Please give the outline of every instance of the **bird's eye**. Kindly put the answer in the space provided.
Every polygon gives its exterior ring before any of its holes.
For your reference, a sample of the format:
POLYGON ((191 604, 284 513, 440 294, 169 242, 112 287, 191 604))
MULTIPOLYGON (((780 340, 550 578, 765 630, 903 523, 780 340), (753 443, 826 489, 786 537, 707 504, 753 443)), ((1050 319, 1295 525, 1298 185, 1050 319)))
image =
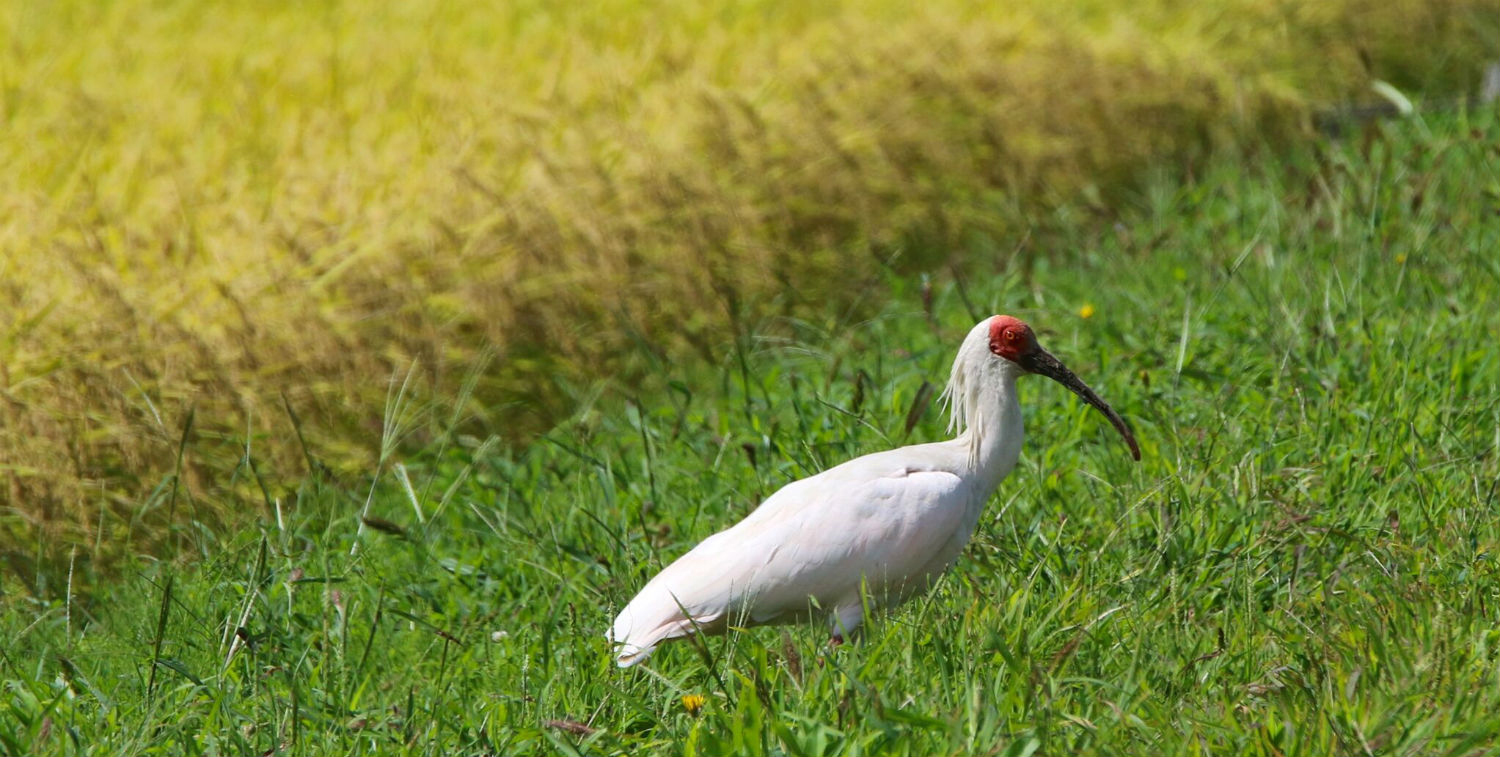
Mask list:
POLYGON ((1015 343, 1021 340, 1022 336, 1020 329, 1010 328, 1005 330, 1004 335, 1007 342, 1015 343))

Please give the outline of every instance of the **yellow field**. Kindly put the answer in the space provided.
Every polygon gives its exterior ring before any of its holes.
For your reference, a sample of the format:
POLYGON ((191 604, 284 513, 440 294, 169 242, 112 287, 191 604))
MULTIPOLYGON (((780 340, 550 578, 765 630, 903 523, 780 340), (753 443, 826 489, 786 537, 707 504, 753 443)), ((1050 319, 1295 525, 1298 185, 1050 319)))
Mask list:
MULTIPOLYGON (((1500 0, 1115 2, 745 2, 718 9, 700 2, 250 2, 23 0, 0 6, 0 314, 0 539, 45 532, 150 539, 129 521, 173 471, 189 409, 197 408, 183 478, 205 520, 240 506, 228 482, 249 448, 263 475, 300 472, 305 457, 287 407, 299 416, 313 456, 337 467, 374 465, 392 377, 412 376, 415 397, 453 397, 483 356, 492 355, 464 412, 512 442, 556 419, 569 402, 557 383, 642 374, 647 343, 665 355, 717 352, 735 320, 859 295, 849 286, 891 261, 911 269, 1016 236, 1016 212, 1082 196, 1107 198, 1145 165, 1245 139, 1305 134, 1310 107, 1370 99, 1371 81, 1442 96, 1472 91, 1500 33, 1500 0)), ((234 486, 261 495, 243 468, 234 486)))

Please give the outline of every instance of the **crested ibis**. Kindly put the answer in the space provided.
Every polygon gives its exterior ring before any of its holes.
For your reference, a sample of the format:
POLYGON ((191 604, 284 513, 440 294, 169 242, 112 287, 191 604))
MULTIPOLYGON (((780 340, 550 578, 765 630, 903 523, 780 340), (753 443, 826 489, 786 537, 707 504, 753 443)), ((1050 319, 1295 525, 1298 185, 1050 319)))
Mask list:
POLYGON ((612 643, 617 664, 625 668, 646 659, 660 643, 697 632, 719 633, 730 627, 788 623, 819 616, 827 618, 835 645, 862 625, 866 610, 891 607, 929 588, 957 559, 974 532, 984 504, 1017 463, 1023 439, 1023 421, 1015 381, 1026 373, 1053 378, 1103 413, 1123 437, 1136 461, 1140 459, 1138 443, 1121 417, 1059 360, 1040 346, 1030 326, 1014 317, 998 314, 975 325, 959 348, 944 395, 951 412, 952 439, 869 454, 784 486, 738 523, 708 538, 661 571, 622 609, 606 635, 612 643))

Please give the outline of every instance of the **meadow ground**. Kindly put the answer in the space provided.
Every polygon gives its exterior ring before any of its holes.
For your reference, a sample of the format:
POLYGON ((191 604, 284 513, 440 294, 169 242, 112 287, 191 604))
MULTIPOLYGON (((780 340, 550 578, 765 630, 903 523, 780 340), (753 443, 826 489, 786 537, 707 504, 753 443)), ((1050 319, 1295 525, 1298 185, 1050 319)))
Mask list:
MULTIPOLYGON (((1068 206, 1037 222, 1038 256, 997 248, 958 279, 889 276, 878 316, 837 330, 816 321, 763 322, 717 345, 718 364, 659 363, 660 395, 605 382, 582 394, 578 413, 521 452, 455 433, 360 484, 321 475, 304 479, 293 500, 268 496, 258 529, 227 535, 180 527, 169 536, 191 560, 137 559, 119 579, 75 584, 66 572, 7 573, 0 613, 0 750, 9 753, 831 754, 835 753, 1156 754, 1492 754, 1500 744, 1500 519, 1495 518, 1500 471, 1500 314, 1500 123, 1494 113, 1457 113, 1379 124, 1278 157, 1224 157, 1200 168, 1195 180, 1153 179, 1132 203, 1109 211, 1068 206), (1022 384, 1030 431, 1022 461, 987 509, 971 548, 934 593, 878 621, 864 640, 830 652, 822 628, 761 629, 663 649, 639 669, 616 671, 601 634, 615 611, 663 563, 744 514, 777 486, 860 453, 943 435, 944 416, 931 401, 965 329, 991 311, 1018 314, 1132 422, 1146 455, 1135 465, 1109 428, 1063 389, 1038 379, 1022 384)), ((386 437, 397 438, 411 409, 393 391, 386 437)), ((174 489, 157 506, 201 504, 174 489)))

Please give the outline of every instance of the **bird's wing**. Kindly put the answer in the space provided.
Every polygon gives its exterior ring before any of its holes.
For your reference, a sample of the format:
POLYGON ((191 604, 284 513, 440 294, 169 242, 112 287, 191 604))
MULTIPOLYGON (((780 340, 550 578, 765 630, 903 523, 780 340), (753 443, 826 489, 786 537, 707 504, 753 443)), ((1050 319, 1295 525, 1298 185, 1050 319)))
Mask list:
POLYGON ((642 658, 659 641, 693 632, 693 627, 737 622, 739 613, 756 623, 771 622, 783 615, 807 612, 810 599, 827 609, 837 603, 858 600, 862 582, 875 594, 912 577, 961 536, 968 492, 961 478, 949 472, 889 464, 876 454, 787 485, 740 523, 705 540, 654 577, 619 615, 609 636, 621 647, 621 665, 634 648, 642 658))
POLYGON ((862 589, 883 604, 887 592, 902 592, 905 582, 925 579, 920 573, 945 551, 961 549, 968 492, 963 480, 949 471, 904 469, 856 483, 833 479, 831 488, 814 507, 787 508, 756 530, 755 549, 751 549, 746 609, 755 622, 771 622, 779 615, 806 611, 811 597, 826 609, 846 602, 859 602, 862 589))

